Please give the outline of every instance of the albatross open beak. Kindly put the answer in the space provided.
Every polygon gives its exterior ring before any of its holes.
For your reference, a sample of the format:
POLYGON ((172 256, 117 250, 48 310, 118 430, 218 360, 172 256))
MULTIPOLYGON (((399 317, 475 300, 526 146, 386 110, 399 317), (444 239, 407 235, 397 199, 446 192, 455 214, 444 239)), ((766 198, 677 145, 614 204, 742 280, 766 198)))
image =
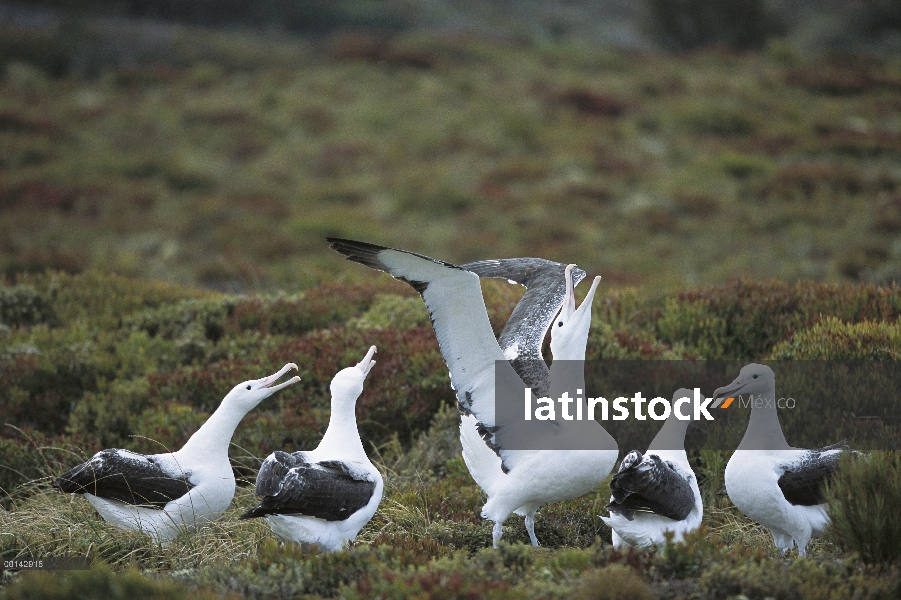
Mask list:
POLYGON ((260 385, 260 388, 269 390, 274 393, 274 392, 300 381, 301 380, 299 376, 295 376, 288 380, 278 385, 272 385, 277 382, 279 378, 292 369, 298 370, 297 364, 292 363, 288 363, 280 370, 274 374, 257 380, 260 385))
POLYGON ((355 366, 363 372, 364 376, 368 375, 368 374, 375 362, 373 359, 374 355, 376 352, 376 346, 372 345, 368 352, 362 361, 355 366))
POLYGON ((745 386, 745 384, 737 380, 728 385, 715 390, 712 397, 714 402, 716 402, 718 398, 722 398, 735 397, 745 386))
POLYGON ((574 264, 568 264, 565 269, 565 275, 566 289, 563 304, 561 310, 561 316, 564 320, 568 320, 575 312, 576 308, 574 289, 574 284, 572 274, 572 270, 577 266, 574 264))

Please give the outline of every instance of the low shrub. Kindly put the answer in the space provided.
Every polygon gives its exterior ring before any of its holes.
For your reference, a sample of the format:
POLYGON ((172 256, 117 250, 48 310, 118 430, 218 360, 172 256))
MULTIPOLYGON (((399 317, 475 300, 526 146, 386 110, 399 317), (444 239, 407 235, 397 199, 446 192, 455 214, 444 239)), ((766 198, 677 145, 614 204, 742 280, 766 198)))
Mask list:
POLYGON ((770 355, 774 359, 811 360, 819 359, 830 360, 856 360, 860 359, 893 360, 901 359, 901 326, 896 322, 887 322, 863 321, 859 323, 846 323, 835 317, 829 316, 809 328, 796 332, 790 340, 781 343, 774 347, 770 355))
POLYGON ((134 568, 117 573, 100 564, 87 570, 77 570, 58 573, 42 571, 27 572, 5 589, 0 590, 0 600, 66 600, 74 598, 90 598, 94 600, 150 600, 211 599, 219 597, 207 590, 191 589, 171 579, 159 579, 147 577, 134 568))
POLYGON ((416 326, 429 326, 429 319, 428 312, 422 300, 418 297, 404 297, 391 294, 379 294, 375 298, 371 306, 361 317, 349 320, 348 325, 359 329, 388 328, 403 330, 416 326))
POLYGON ((843 459, 839 471, 827 487, 826 493, 832 519, 832 531, 839 546, 846 550, 856 552, 867 563, 882 563, 901 562, 901 513, 898 509, 901 504, 901 457, 896 453, 874 452, 868 455, 856 457, 848 456, 843 459))
POLYGON ((613 564, 603 568, 592 570, 583 575, 572 596, 578 600, 652 600, 655 596, 644 579, 631 568, 617 564, 613 564))
POLYGON ((27 285, 20 285, 7 288, 0 288, 0 323, 10 327, 31 326, 38 324, 46 324, 50 326, 58 325, 58 319, 50 303, 32 287, 27 285))

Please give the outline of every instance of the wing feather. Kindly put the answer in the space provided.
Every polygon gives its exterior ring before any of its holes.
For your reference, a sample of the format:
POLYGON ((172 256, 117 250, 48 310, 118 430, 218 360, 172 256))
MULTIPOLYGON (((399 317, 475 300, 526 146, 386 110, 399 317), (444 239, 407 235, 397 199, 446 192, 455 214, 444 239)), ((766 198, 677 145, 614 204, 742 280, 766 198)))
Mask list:
POLYGON ((269 514, 300 515, 315 517, 329 521, 340 521, 346 519, 369 503, 376 487, 376 483, 367 479, 360 479, 358 471, 350 464, 334 460, 312 463, 307 461, 302 453, 289 454, 284 452, 275 452, 264 461, 257 478, 256 496, 261 497, 260 505, 238 518, 243 519, 262 517, 269 514))
POLYGON ((180 477, 167 472, 151 457, 119 449, 109 449, 96 453, 91 460, 76 467, 57 478, 54 483, 55 488, 67 493, 89 493, 98 497, 123 502, 128 504, 150 506, 161 509, 168 503, 185 495, 194 487, 189 481, 190 473, 182 473, 180 477))
POLYGON ((609 512, 618 512, 631 521, 634 517, 634 512, 649 512, 675 520, 683 520, 689 515, 695 503, 695 497, 686 474, 675 464, 662 460, 654 454, 643 456, 638 450, 633 450, 623 461, 619 471, 613 478, 610 485, 612 495, 610 503, 606 507, 609 512))
POLYGON ((783 472, 779 478, 778 483, 779 487, 787 501, 794 505, 812 506, 824 503, 823 484, 831 478, 838 468, 843 453, 852 451, 843 440, 837 444, 805 452, 797 459, 778 466, 783 472))

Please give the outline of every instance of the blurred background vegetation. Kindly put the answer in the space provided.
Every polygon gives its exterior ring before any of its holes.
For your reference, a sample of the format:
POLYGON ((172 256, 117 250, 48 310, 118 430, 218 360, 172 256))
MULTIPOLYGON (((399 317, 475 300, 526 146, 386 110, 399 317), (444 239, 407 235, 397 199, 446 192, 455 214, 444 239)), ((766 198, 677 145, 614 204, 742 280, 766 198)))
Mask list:
MULTIPOLYGON (((182 576, 244 594, 242 580, 277 571, 263 586, 293 585, 291 593, 333 595, 364 573, 395 568, 490 545, 490 527, 477 516, 484 497, 460 462, 453 394, 423 304, 409 287, 341 259, 322 238, 345 236, 412 250, 458 263, 495 257, 536 256, 573 263, 604 278, 594 311, 588 358, 648 359, 898 359, 901 350, 901 246, 901 2, 897 0, 644 0, 541 2, 534 0, 153 0, 43 0, 0 3, 0 420, 0 480, 0 554, 88 554, 113 565, 172 570, 213 566, 220 571, 182 576), (241 483, 233 514, 169 551, 101 523, 85 503, 51 492, 49 479, 103 447, 120 446, 151 453, 182 444, 235 382, 273 372, 289 360, 299 364, 303 380, 250 413, 236 433, 230 455, 241 483), (379 346, 379 362, 357 407, 363 437, 390 482, 382 508, 360 539, 374 545, 330 562, 259 544, 272 536, 264 525, 233 520, 252 500, 249 487, 260 459, 275 448, 308 449, 316 444, 328 420, 328 383, 337 369, 359 361, 371 343, 379 346)), ((844 581, 841 595, 871 576, 853 561, 854 578, 823 565, 794 569, 790 577, 764 577, 759 557, 776 554, 767 533, 733 510, 722 486, 727 452, 692 454, 713 534, 666 558, 590 549, 533 561, 523 550, 479 556, 476 576, 462 563, 431 563, 428 576, 489 577, 528 590, 510 597, 569 595, 585 570, 608 582, 607 563, 627 562, 665 598, 700 589, 699 597, 795 597, 805 581, 844 581)), ((597 519, 610 492, 602 485, 595 494, 541 510, 538 535, 549 547, 587 547, 610 534, 597 519)), ((856 507, 812 554, 826 561, 852 550, 873 563, 898 557, 846 541, 856 521, 881 522, 882 515, 856 507)), ((486 302, 495 331, 501 330, 522 288, 486 281, 486 302)), ((890 462, 836 484, 836 498, 866 481, 898 482, 898 464, 890 462)), ((94 571, 68 584, 97 587, 111 575, 94 571)), ((896 518, 879 533, 893 550, 901 533, 896 518)), ((525 541, 525 530, 515 518, 505 528, 505 539, 525 541)), ((822 409, 844 415, 849 408, 834 400, 822 409)), ((881 506, 897 507, 897 485, 881 506)), ((885 585, 901 586, 897 569, 885 585)))
POLYGON ((92 269, 229 291, 299 290, 324 280, 371 278, 327 249, 321 238, 347 235, 456 261, 529 254, 578 264, 607 283, 666 288, 725 282, 736 276, 889 283, 901 275, 901 1, 809 2, 670 0, 585 2, 347 1, 98 0, 76 3, 46 0, 26 4, 0 3, 0 273, 92 269))

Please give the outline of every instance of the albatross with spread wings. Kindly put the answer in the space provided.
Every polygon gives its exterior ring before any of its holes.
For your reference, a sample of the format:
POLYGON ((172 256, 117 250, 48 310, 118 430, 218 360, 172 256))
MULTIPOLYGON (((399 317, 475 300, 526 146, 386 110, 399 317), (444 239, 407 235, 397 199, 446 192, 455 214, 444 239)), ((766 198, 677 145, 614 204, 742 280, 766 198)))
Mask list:
MULTIPOLYGON (((506 476, 497 480, 482 511, 482 516, 494 522, 493 540, 496 547, 502 535, 501 525, 509 515, 518 509, 530 510, 544 504, 578 497, 595 489, 611 471, 619 452, 615 440, 595 421, 585 422, 583 429, 601 450, 565 450, 568 440, 547 438, 548 447, 557 445, 561 450, 520 450, 506 448, 498 442, 499 434, 505 427, 515 428, 524 424, 501 422, 495 411, 495 374, 508 381, 523 383, 496 340, 489 322, 477 275, 458 266, 417 254, 356 241, 328 238, 331 247, 351 260, 385 272, 409 284, 420 293, 428 309, 443 357, 448 366, 460 409, 475 416, 483 442, 500 456, 501 468, 506 476)), ((571 336, 567 350, 581 351, 583 358, 590 321, 590 305, 599 281, 597 277, 583 303, 574 313, 571 320, 574 326, 581 323, 579 334, 571 336)), ((571 371, 572 377, 554 377, 556 359, 551 371, 551 387, 565 378, 570 385, 579 374, 571 371)))

